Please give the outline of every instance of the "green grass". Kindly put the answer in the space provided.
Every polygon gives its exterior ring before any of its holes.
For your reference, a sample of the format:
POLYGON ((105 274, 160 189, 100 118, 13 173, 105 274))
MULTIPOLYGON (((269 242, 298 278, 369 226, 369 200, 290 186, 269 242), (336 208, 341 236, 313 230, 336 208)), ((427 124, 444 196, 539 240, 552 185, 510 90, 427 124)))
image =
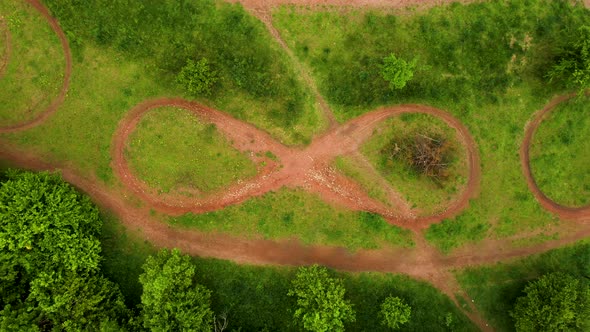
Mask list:
POLYGON ((367 249, 385 247, 410 247, 414 245, 411 232, 388 224, 381 216, 363 212, 354 212, 333 206, 323 201, 315 195, 307 193, 302 190, 295 190, 283 188, 276 192, 270 192, 263 196, 250 199, 241 204, 228 207, 222 210, 203 214, 188 214, 178 217, 168 218, 168 222, 208 232, 220 232, 244 237, 284 240, 290 239, 295 237, 306 244, 343 246, 351 250, 363 248, 367 249))
MULTIPOLYGON (((228 261, 195 257, 194 262, 197 268, 197 281, 212 290, 212 310, 218 314, 227 312, 229 322, 228 331, 241 327, 243 331, 260 331, 265 327, 272 331, 301 331, 293 316, 295 300, 287 295, 291 280, 297 271, 292 267, 262 267, 236 264, 228 261)), ((345 296, 352 302, 357 315, 356 322, 347 325, 347 331, 386 331, 377 318, 380 303, 389 295, 399 296, 412 306, 412 319, 404 329, 410 331, 477 331, 473 325, 446 296, 428 284, 402 275, 375 273, 354 273, 332 272, 334 276, 343 278, 347 292, 345 296), (451 327, 444 326, 444 317, 449 314, 454 318, 451 327)), ((141 288, 137 278, 142 271, 141 267, 147 256, 156 252, 156 248, 141 240, 134 232, 127 231, 113 218, 108 218, 103 228, 102 240, 104 259, 102 270, 108 278, 119 284, 129 306, 134 307, 140 303, 141 288)))
MULTIPOLYGON (((171 87, 177 95, 184 92, 174 79, 189 59, 196 61, 206 57, 218 78, 209 98, 213 105, 266 130, 287 144, 301 144, 309 142, 311 136, 324 125, 321 117, 314 107, 311 95, 298 79, 287 57, 270 35, 263 24, 251 16, 239 5, 209 0, 194 2, 170 0, 147 3, 137 0, 127 2, 105 3, 99 0, 80 2, 72 0, 47 0, 47 4, 60 21, 75 48, 75 53, 79 58, 88 59, 85 55, 85 49, 89 45, 115 49, 123 54, 125 58, 147 64, 141 72, 152 71, 157 79, 156 83, 166 91, 171 87)), ((192 98, 200 96, 186 96, 192 98)))
POLYGON ((553 227, 557 220, 541 208, 529 191, 522 173, 518 153, 525 125, 535 111, 541 108, 556 94, 565 92, 558 83, 549 84, 544 76, 559 48, 568 43, 577 27, 590 22, 590 16, 583 6, 572 6, 569 2, 536 0, 526 1, 513 0, 439 6, 423 11, 408 10, 397 16, 380 11, 313 9, 298 7, 281 7, 273 12, 274 23, 298 58, 310 67, 320 90, 334 109, 339 120, 346 120, 382 105, 416 103, 431 105, 448 111, 464 123, 476 140, 481 157, 482 177, 479 195, 461 215, 430 227, 426 234, 429 241, 446 252, 467 242, 478 241, 486 237, 508 237, 521 233, 530 234, 553 227), (414 78, 403 90, 391 91, 380 75, 381 60, 392 52, 405 59, 419 58, 414 78))
POLYGON ((557 106, 543 121, 535 133, 530 149, 531 165, 533 175, 541 190, 549 197, 559 203, 568 206, 582 206, 590 204, 590 109, 589 105, 590 97, 576 97, 557 106))
POLYGON ((432 116, 423 114, 404 114, 404 115, 386 120, 377 128, 375 133, 361 146, 361 152, 392 186, 395 190, 402 194, 412 207, 417 208, 421 215, 430 215, 444 209, 452 199, 456 197, 466 182, 468 172, 465 150, 456 136, 456 132, 450 128, 442 121, 432 116), (448 178, 438 183, 430 178, 417 172, 403 160, 388 157, 383 151, 393 141, 399 142, 414 134, 420 134, 433 136, 433 132, 449 141, 452 148, 450 165, 448 169, 448 178))
POLYGON ((363 166, 356 158, 348 156, 338 156, 334 161, 334 166, 343 174, 359 183, 366 191, 370 197, 378 200, 386 204, 390 204, 387 194, 381 185, 380 181, 366 171, 363 166))
POLYGON ((497 331, 514 331, 514 323, 509 315, 509 311, 513 308, 514 302, 520 296, 525 285, 530 281, 550 272, 560 272, 569 273, 581 277, 590 275, 589 260, 590 262, 590 245, 587 240, 574 245, 550 251, 540 255, 531 256, 524 259, 509 263, 497 264, 492 266, 472 268, 456 272, 459 282, 474 301, 475 305, 497 331))
MULTIPOLYGON (((58 93, 63 83, 63 74, 65 63, 63 51, 56 35, 46 21, 33 7, 22 1, 3 1, 0 5, 0 17, 4 17, 10 31, 12 48, 4 75, 0 81, 0 127, 22 123, 34 118, 47 107, 58 93)), ((5 54, 6 45, 2 39, 0 48, 0 58, 5 54)), ((2 35, 4 38, 4 31, 0 31, 2 35)))
POLYGON ((185 189, 188 193, 196 192, 204 195, 208 193, 230 185, 238 180, 254 176, 256 172, 256 166, 246 155, 233 148, 230 143, 221 133, 216 130, 215 125, 205 123, 192 113, 186 110, 170 107, 163 107, 151 111, 143 116, 134 132, 130 135, 126 152, 127 159, 134 172, 151 187, 157 188, 163 192, 181 192, 185 189))

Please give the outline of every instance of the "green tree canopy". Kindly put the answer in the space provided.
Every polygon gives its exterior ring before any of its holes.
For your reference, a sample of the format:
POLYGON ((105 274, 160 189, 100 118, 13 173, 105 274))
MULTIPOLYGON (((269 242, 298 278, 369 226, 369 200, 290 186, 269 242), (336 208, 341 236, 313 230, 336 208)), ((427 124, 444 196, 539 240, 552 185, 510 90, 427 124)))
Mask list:
POLYGON ((402 325, 408 322, 410 318, 411 314, 411 307, 403 302, 400 298, 392 296, 388 296, 382 304, 380 313, 382 317, 382 324, 392 329, 398 329, 402 325))
POLYGON ((515 327, 517 331, 541 332, 546 331, 588 331, 590 320, 590 288, 587 283, 581 281, 570 275, 559 273, 551 273, 527 284, 524 290, 525 295, 518 298, 511 314, 515 321, 515 327))
POLYGON ((329 277, 327 269, 314 264, 313 266, 300 268, 296 276, 288 293, 289 296, 296 296, 297 300, 297 306, 294 316, 301 319, 306 330, 318 332, 323 331, 344 331, 344 322, 353 322, 355 319, 355 313, 350 302, 344 299, 345 291, 342 280, 329 277))
POLYGON ((576 40, 562 50, 558 58, 556 63, 549 72, 548 75, 551 81, 561 80, 565 83, 567 87, 576 89, 581 93, 586 89, 590 88, 590 26, 583 26, 579 28, 576 40))
POLYGON ((141 297, 143 322, 143 326, 152 331, 211 331, 213 324, 213 313, 210 308, 210 291, 195 282, 195 267, 190 261, 190 257, 181 254, 176 249, 171 252, 164 249, 155 256, 149 256, 143 266, 144 273, 140 275, 140 282, 144 288, 141 297))
POLYGON ((0 330, 54 330, 74 331, 87 330, 100 325, 104 321, 111 321, 116 325, 126 322, 127 312, 117 286, 100 275, 100 243, 97 237, 102 225, 97 209, 86 196, 82 195, 55 174, 8 171, 4 180, 0 185, 0 291, 2 295, 0 302, 3 309, 0 313, 0 330))
POLYGON ((413 77, 414 69, 417 62, 416 58, 409 62, 401 58, 399 58, 393 53, 383 59, 383 64, 381 67, 381 75, 385 80, 389 82, 389 86, 391 90, 397 89, 401 89, 405 87, 408 81, 410 81, 413 77))
POLYGON ((217 80, 217 73, 211 69, 207 58, 203 58, 195 63, 192 59, 188 59, 186 64, 177 76, 177 82, 184 86, 191 94, 198 95, 210 95, 212 86, 217 80))

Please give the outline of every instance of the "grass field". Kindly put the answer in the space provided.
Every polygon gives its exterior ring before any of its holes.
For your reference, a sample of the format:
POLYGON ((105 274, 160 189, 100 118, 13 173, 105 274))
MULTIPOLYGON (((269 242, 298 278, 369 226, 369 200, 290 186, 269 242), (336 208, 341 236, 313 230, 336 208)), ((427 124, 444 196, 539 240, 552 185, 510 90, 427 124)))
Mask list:
POLYGON ((535 111, 541 108, 556 94, 564 91, 562 85, 548 84, 544 75, 558 48, 569 42, 571 35, 567 33, 590 19, 586 9, 561 1, 523 1, 490 2, 441 6, 423 11, 402 11, 401 15, 391 15, 381 11, 339 10, 312 10, 300 7, 281 7, 273 12, 274 22, 289 46, 294 49, 297 57, 309 67, 318 82, 319 88, 335 111, 338 119, 345 120, 385 104, 421 103, 447 110, 462 121, 474 136, 480 150, 482 177, 479 195, 461 215, 430 227, 426 235, 428 240, 444 251, 448 251, 467 242, 478 241, 487 236, 505 237, 545 230, 556 224, 555 218, 543 211, 528 190, 521 169, 518 153, 525 125, 535 111), (383 58, 393 52, 407 60, 418 59, 414 77, 402 91, 391 91, 379 72, 383 58))
POLYGON ((162 192, 183 192, 189 194, 194 191, 198 195, 203 195, 227 186, 238 180, 254 176, 256 172, 256 166, 245 154, 234 149, 224 136, 216 130, 215 125, 205 123, 193 114, 186 110, 170 107, 162 107, 148 112, 140 121, 135 131, 131 134, 126 151, 127 159, 133 171, 150 186, 162 192))
POLYGON ((588 277, 590 273, 588 262, 590 261, 590 244, 587 240, 568 247, 550 251, 541 255, 531 256, 524 259, 509 263, 497 264, 492 266, 472 268, 456 272, 459 282, 473 300, 475 304, 495 329, 499 331, 514 331, 514 325, 509 313, 517 297, 521 296, 521 292, 526 283, 550 272, 562 272, 572 274, 581 277, 588 277))
POLYGON ((466 152, 458 139, 454 130, 450 128, 443 122, 429 115, 419 114, 405 114, 399 117, 388 119, 378 127, 372 137, 361 146, 361 151, 385 179, 399 192, 404 196, 411 206, 419 210, 421 215, 431 215, 444 209, 449 201, 455 198, 465 184, 469 172, 466 160, 466 152), (401 142, 407 137, 417 134, 431 136, 437 135, 449 141, 453 148, 450 154, 451 160, 447 170, 448 178, 438 182, 424 175, 420 174, 404 161, 397 158, 389 158, 384 151, 391 141, 401 142))
POLYGON ((530 150, 532 173, 541 190, 549 197, 559 203, 568 206, 581 206, 590 204, 590 97, 576 97, 557 106, 544 120, 535 133, 530 150))
MULTIPOLYGON (((48 106, 57 94, 63 83, 63 72, 65 64, 63 51, 56 35, 43 17, 27 3, 20 1, 3 1, 0 5, 0 15, 6 23, 10 32, 11 46, 11 52, 4 75, 0 81, 0 127, 22 123, 34 118, 48 106)), ((4 31, 0 31, 2 36, 0 48, 0 59, 4 56, 7 46, 4 36, 4 31)))
POLYGON ((383 188, 379 180, 365 169, 363 163, 353 156, 339 156, 334 161, 335 168, 343 174, 359 183, 370 197, 378 200, 388 205, 391 205, 386 192, 383 188))
MULTIPOLYGON (((266 328, 270 331, 301 331, 293 317, 294 299, 286 295, 296 270, 289 267, 261 267, 235 264, 227 261, 195 257, 194 262, 197 267, 197 281, 212 290, 212 310, 217 313, 227 312, 229 321, 228 331, 241 327, 243 331, 260 331, 266 328)), ((411 320, 403 329, 409 331, 473 331, 477 330, 449 299, 427 283, 417 281, 407 277, 398 275, 373 273, 340 273, 332 272, 334 276, 343 278, 347 290, 346 297, 352 302, 357 315, 356 322, 346 326, 348 331, 387 331, 376 318, 380 303, 389 295, 398 296, 412 306, 411 320), (451 317, 452 322, 447 327, 446 322, 447 317, 451 317)), ((107 217, 103 230, 102 243, 105 258, 102 269, 106 276, 119 284, 129 306, 134 307, 140 303, 141 286, 138 282, 138 276, 142 272, 141 267, 147 256, 156 252, 150 244, 138 239, 133 231, 125 231, 115 219, 107 217)))
POLYGON ((368 249, 384 247, 410 247, 414 245, 411 232, 388 224, 381 216, 364 212, 354 212, 336 207, 324 202, 317 196, 304 191, 284 188, 276 192, 271 192, 259 197, 253 198, 241 204, 228 207, 222 210, 203 214, 188 214, 178 217, 172 217, 167 219, 170 223, 181 226, 194 228, 208 232, 219 232, 253 238, 278 239, 286 240, 296 238, 305 244, 328 245, 342 246, 352 250, 363 248, 368 249))

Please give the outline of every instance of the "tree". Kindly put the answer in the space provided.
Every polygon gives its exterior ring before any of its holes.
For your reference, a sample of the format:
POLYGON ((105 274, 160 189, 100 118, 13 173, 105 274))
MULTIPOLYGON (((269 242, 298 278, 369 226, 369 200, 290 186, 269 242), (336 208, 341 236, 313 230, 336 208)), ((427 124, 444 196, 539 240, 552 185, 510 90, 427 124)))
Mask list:
POLYGON ((380 313, 382 317, 382 324, 392 329, 398 329, 402 325, 408 322, 410 318, 411 314, 411 307, 403 302, 400 298, 392 296, 388 296, 382 304, 380 313))
POLYGON ((184 86, 191 94, 198 95, 205 95, 207 96, 211 94, 211 89, 213 85, 217 80, 217 73, 210 68, 207 58, 203 58, 196 62, 188 58, 186 65, 181 70, 176 79, 178 83, 184 86))
POLYGON ((571 275, 559 273, 551 273, 527 284, 524 290, 525 295, 518 298, 511 314, 515 321, 515 327, 517 331, 559 331, 588 330, 590 313, 590 288, 586 282, 582 282, 571 275))
POLYGON ((0 330, 58 330, 73 331, 88 330, 108 320, 116 324, 123 323, 127 318, 122 296, 117 287, 100 275, 100 243, 97 237, 102 226, 97 209, 87 197, 79 193, 55 174, 8 171, 0 187, 0 280, 1 305, 4 309, 0 313, 0 330))
POLYGON ((577 39, 561 51, 556 64, 552 68, 548 74, 550 81, 556 81, 561 80, 565 83, 567 87, 577 89, 580 94, 586 89, 590 88, 590 26, 583 26, 578 29, 577 39))
POLYGON ((144 288, 141 297, 143 323, 144 327, 152 331, 211 331, 213 322, 213 313, 210 308, 210 291, 195 282, 195 267, 190 261, 190 257, 181 254, 176 249, 171 252, 163 250, 155 256, 149 256, 143 266, 144 273, 140 275, 140 282, 144 288))
POLYGON ((341 279, 329 278, 327 269, 314 264, 313 266, 300 268, 295 278, 292 282, 292 287, 287 294, 290 296, 296 296, 298 308, 296 310, 294 316, 301 319, 306 330, 319 332, 322 331, 344 331, 344 322, 353 322, 355 319, 355 313, 350 302, 344 299, 345 289, 341 279))
POLYGON ((401 58, 396 57, 395 53, 391 53, 391 54, 383 59, 383 64, 381 67, 381 75, 385 80, 389 82, 389 86, 391 90, 404 88, 408 81, 410 81, 413 77, 413 71, 415 67, 417 62, 416 58, 409 62, 401 58))

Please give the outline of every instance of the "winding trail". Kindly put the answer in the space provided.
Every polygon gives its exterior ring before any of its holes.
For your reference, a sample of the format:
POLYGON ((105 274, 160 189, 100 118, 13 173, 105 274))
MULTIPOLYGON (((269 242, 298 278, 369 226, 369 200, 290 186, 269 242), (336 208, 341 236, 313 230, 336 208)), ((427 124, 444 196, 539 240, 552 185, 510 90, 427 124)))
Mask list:
MULTIPOLYGON (((26 122, 21 123, 8 126, 0 127, 0 133, 8 133, 17 132, 29 129, 39 125, 46 121, 61 105, 65 99, 69 87, 72 68, 72 62, 71 51, 65 34, 54 17, 52 17, 47 8, 43 6, 39 0, 25 0, 31 5, 46 19, 51 28, 57 35, 64 52, 65 61, 64 78, 62 86, 59 93, 48 107, 40 113, 34 118, 26 122)), ((0 77, 2 72, 0 69, 0 77)))
POLYGON ((576 93, 559 96, 550 101, 544 108, 534 114, 533 118, 527 125, 525 131, 525 135, 521 146, 520 153, 522 168, 529 188, 541 205, 550 212, 557 215, 562 219, 580 221, 590 221, 590 205, 579 207, 569 207, 559 204, 552 200, 541 191, 532 174, 529 151, 532 139, 535 132, 547 115, 560 103, 570 99, 576 97, 576 93))
MULTIPOLYGON (((240 263, 259 264, 304 265, 316 263, 347 271, 373 271, 402 273, 430 282, 451 298, 460 307, 455 294, 469 298, 461 289, 453 273, 454 269, 498 262, 539 253, 590 237, 590 207, 572 208, 562 206, 552 201, 539 190, 530 170, 529 147, 534 132, 544 117, 559 103, 573 96, 569 95, 556 97, 544 108, 536 113, 526 129, 520 152, 523 171, 530 189, 543 207, 563 219, 572 221, 571 225, 575 230, 562 238, 523 248, 512 248, 508 239, 487 239, 475 246, 467 246, 445 256, 427 243, 422 232, 430 224, 455 215, 468 206, 469 200, 477 195, 481 172, 477 147, 466 127, 449 113, 425 105, 403 105, 383 108, 363 115, 339 126, 328 105, 319 92, 309 72, 299 63, 304 80, 311 88, 320 104, 320 108, 330 123, 330 128, 304 149, 286 147, 261 130, 221 112, 178 98, 163 98, 145 101, 131 109, 121 122, 114 136, 112 146, 113 168, 124 188, 109 187, 96 180, 83 175, 65 163, 47 163, 35 154, 17 149, 0 139, 0 159, 11 162, 15 166, 35 170, 60 171, 64 179, 89 195, 96 204, 113 212, 130 231, 140 231, 145 239, 160 247, 179 248, 188 254, 233 260, 240 263), (391 188, 387 188, 392 205, 386 205, 373 199, 355 182, 332 169, 329 165, 336 156, 348 154, 358 156, 358 148, 384 119, 404 113, 423 113, 438 117, 454 129, 466 148, 470 172, 467 184, 459 196, 445 211, 432 216, 417 218, 404 200, 391 188), (189 212, 199 213, 216 210, 277 189, 283 186, 300 187, 319 194, 328 201, 356 210, 370 211, 383 215, 390 223, 411 229, 415 234, 416 247, 409 249, 360 250, 352 253, 343 248, 326 246, 305 246, 296 240, 274 241, 242 238, 172 227, 159 221, 150 213, 151 209, 174 215, 189 212), (197 199, 157 194, 131 172, 124 157, 128 137, 145 113, 162 106, 174 106, 185 109, 201 119, 214 124, 240 151, 273 152, 281 162, 266 160, 267 164, 256 177, 231 186, 225 191, 197 199), (137 197, 147 203, 140 208, 131 201, 137 197)), ((66 61, 62 91, 40 116, 29 122, 10 127, 0 128, 0 133, 24 131, 44 122, 64 101, 69 85, 72 66, 70 50, 65 36, 57 22, 38 0, 26 0, 45 17, 58 36, 63 47, 66 61)), ((285 0, 271 1, 243 0, 249 8, 268 10, 272 6, 282 3, 317 3, 343 4, 338 0, 285 0)), ((356 0, 346 1, 346 5, 404 6, 417 1, 356 0)), ((266 15, 265 23, 270 32, 297 64, 297 59, 272 25, 271 17, 266 15)), ((472 303, 468 302, 472 311, 463 311, 483 330, 491 330, 472 303)), ((0 61, 0 76, 10 57, 10 32, 6 29, 7 51, 0 61)), ((447 1, 428 1, 429 5, 447 1)), ((6 23, 0 17, 0 25, 6 23)))
POLYGON ((326 200, 353 210, 368 211, 382 215, 392 224, 416 231, 427 228, 432 222, 438 222, 455 215, 468 206, 469 200, 476 195, 480 179, 480 166, 477 148, 473 139, 461 122, 448 113, 435 108, 421 105, 403 105, 386 108, 365 114, 333 129, 314 139, 306 149, 289 148, 279 143, 266 133, 225 113, 191 102, 177 98, 162 98, 144 102, 134 107, 121 122, 113 138, 112 151, 112 167, 123 183, 141 199, 158 211, 173 215, 180 215, 188 212, 199 213, 214 211, 278 189, 284 186, 304 188, 309 191, 317 193, 326 200), (337 172, 329 166, 336 156, 358 152, 360 145, 369 138, 380 123, 388 118, 405 113, 417 113, 428 114, 439 118, 456 131, 460 141, 464 144, 467 154, 469 173, 467 184, 458 199, 441 213, 425 217, 418 217, 403 207, 409 205, 400 198, 391 205, 401 207, 400 209, 393 209, 387 205, 373 198, 358 184, 337 172), (126 141, 145 113, 162 106, 172 106, 186 109, 205 121, 214 124, 238 150, 262 155, 269 150, 280 160, 280 166, 271 160, 267 160, 268 166, 254 178, 236 183, 225 190, 202 198, 186 197, 178 195, 158 195, 149 186, 134 175, 125 158, 126 141))

